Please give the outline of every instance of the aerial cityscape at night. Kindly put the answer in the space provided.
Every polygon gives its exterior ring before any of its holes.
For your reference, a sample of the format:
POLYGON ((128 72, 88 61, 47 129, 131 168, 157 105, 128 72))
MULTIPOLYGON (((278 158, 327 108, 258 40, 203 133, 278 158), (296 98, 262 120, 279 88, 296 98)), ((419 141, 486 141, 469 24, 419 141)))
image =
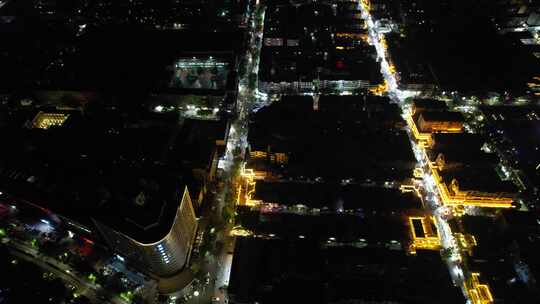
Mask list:
POLYGON ((36 303, 85 304, 95 303, 226 304, 328 303, 341 304, 540 304, 540 179, 540 0, 0 0, 0 304, 36 303))

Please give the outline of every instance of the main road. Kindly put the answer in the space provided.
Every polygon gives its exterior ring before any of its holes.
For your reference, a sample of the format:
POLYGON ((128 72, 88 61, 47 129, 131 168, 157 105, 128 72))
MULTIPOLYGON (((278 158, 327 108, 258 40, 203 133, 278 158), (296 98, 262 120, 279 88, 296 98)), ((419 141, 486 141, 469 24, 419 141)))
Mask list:
MULTIPOLYGON (((464 281, 464 271, 462 265, 462 259, 457 242, 447 221, 441 216, 443 213, 443 207, 430 170, 424 170, 424 176, 419 185, 422 190, 420 192, 424 201, 428 203, 429 209, 431 211, 441 237, 441 245, 443 249, 448 250, 453 253, 449 257, 445 259, 454 283, 459 286, 468 302, 471 302, 464 281)), ((388 94, 392 101, 398 103, 402 110, 404 116, 409 115, 410 110, 403 100, 408 95, 399 89, 396 69, 390 65, 390 58, 386 46, 385 34, 378 31, 369 10, 369 4, 367 0, 358 0, 358 7, 367 26, 370 43, 375 47, 377 54, 377 60, 379 61, 382 75, 387 84, 388 94)), ((424 169, 428 167, 428 161, 423 147, 417 145, 412 135, 410 128, 407 125, 407 130, 419 167, 424 169)))
MULTIPOLYGON (((252 0, 249 5, 246 12, 247 16, 247 42, 245 51, 239 63, 245 67, 243 74, 239 75, 236 114, 231 124, 224 157, 220 162, 220 167, 223 171, 222 178, 225 184, 216 195, 215 206, 215 212, 221 213, 223 207, 234 202, 226 201, 227 191, 232 191, 234 176, 239 173, 233 171, 237 168, 242 167, 243 160, 243 153, 247 147, 247 136, 249 115, 256 105, 260 96, 258 89, 258 72, 265 14, 265 7, 256 0, 252 0)), ((221 231, 214 231, 219 237, 215 240, 224 243, 217 253, 208 256, 208 262, 203 269, 203 273, 209 273, 209 284, 205 289, 197 292, 197 296, 190 299, 189 303, 228 303, 228 295, 225 287, 229 284, 229 280, 234 252, 234 237, 229 235, 233 223, 226 223, 221 231)))

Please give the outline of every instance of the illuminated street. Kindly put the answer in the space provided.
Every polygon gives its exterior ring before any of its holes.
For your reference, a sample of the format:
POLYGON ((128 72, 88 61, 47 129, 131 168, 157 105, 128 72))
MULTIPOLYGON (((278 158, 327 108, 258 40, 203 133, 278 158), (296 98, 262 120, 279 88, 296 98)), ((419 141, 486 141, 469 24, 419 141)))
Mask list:
POLYGON ((243 64, 246 64, 246 69, 244 74, 240 76, 238 83, 238 96, 236 114, 238 115, 237 119, 232 122, 223 163, 223 168, 228 174, 234 162, 235 151, 244 151, 247 145, 247 120, 250 112, 256 104, 259 97, 257 86, 257 82, 253 83, 249 81, 250 75, 253 74, 257 75, 259 68, 260 52, 262 44, 262 37, 264 21, 264 10, 258 3, 252 7, 248 18, 249 30, 249 47, 243 59, 243 64))
POLYGON ((540 0, 446 1, 369 0, 324 1, 240 0, 171 1, 24 1, 0 0, 1 55, 0 130, 4 144, 0 150, 0 270, 0 303, 127 304, 423 303, 446 304, 540 304, 540 21, 540 0))
MULTIPOLYGON (((413 150, 418 162, 418 167, 423 168, 424 172, 423 182, 419 186, 425 190, 422 199, 429 204, 431 210, 441 238, 441 245, 444 250, 450 250, 451 254, 450 258, 446 259, 449 271, 456 285, 460 286, 465 297, 468 299, 469 295, 464 284, 464 272, 460 263, 462 259, 459 248, 448 223, 441 217, 442 211, 442 207, 437 189, 427 163, 428 161, 424 149, 418 145, 412 135, 408 126, 408 132, 413 150)), ((358 5, 362 12, 362 16, 367 24, 370 40, 376 50, 378 59, 381 67, 381 73, 388 85, 388 94, 393 100, 401 105, 404 119, 409 115, 410 109, 404 104, 405 94, 399 88, 395 68, 390 69, 389 58, 384 42, 385 38, 383 33, 378 32, 374 25, 374 22, 369 12, 368 1, 363 1, 359 0, 358 5)))
MULTIPOLYGON (((247 126, 249 114, 257 104, 257 99, 261 97, 257 89, 257 83, 249 80, 251 75, 257 75, 258 69, 264 21, 264 7, 256 3, 248 8, 249 44, 242 62, 246 64, 245 73, 239 77, 238 95, 236 112, 237 118, 231 122, 224 158, 220 162, 220 167, 223 171, 223 179, 229 184, 239 172, 233 169, 241 167, 244 162, 242 152, 247 148, 247 126)), ((225 287, 229 284, 229 280, 234 249, 234 237, 229 236, 232 223, 226 223, 222 231, 216 231, 224 245, 220 252, 208 257, 208 266, 203 268, 203 273, 208 272, 212 278, 207 289, 191 299, 192 303, 206 302, 219 303, 228 303, 228 298, 225 287)), ((232 191, 232 187, 225 186, 217 196, 215 203, 220 217, 222 208, 228 204, 235 204, 225 199, 227 191, 232 191)))

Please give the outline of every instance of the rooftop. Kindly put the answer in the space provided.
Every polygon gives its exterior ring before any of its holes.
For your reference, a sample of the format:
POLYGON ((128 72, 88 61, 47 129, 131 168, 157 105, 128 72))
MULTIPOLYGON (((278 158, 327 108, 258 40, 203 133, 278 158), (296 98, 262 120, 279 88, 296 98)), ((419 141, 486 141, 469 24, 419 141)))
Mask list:
POLYGON ((467 169, 445 170, 440 173, 444 181, 449 184, 453 179, 457 179, 460 191, 479 191, 491 193, 503 193, 516 194, 518 190, 516 186, 510 181, 502 181, 496 173, 494 169, 486 168, 479 168, 471 169, 467 169))
POLYGON ((441 111, 443 112, 435 111, 424 111, 419 114, 419 118, 417 119, 423 118, 425 122, 429 121, 433 121, 437 122, 441 121, 448 122, 464 122, 464 118, 462 114, 459 112, 441 111))
POLYGON ((375 84, 381 83, 382 79, 380 75, 378 65, 375 61, 374 49, 366 41, 364 23, 360 16, 358 11, 346 4, 339 3, 332 5, 325 3, 303 3, 295 6, 290 3, 272 3, 266 11, 265 24, 264 43, 261 54, 260 78, 265 81, 311 81, 319 78, 325 80, 365 80, 375 84))
POLYGON ((457 147, 461 148, 465 147, 472 150, 480 150, 486 141, 486 140, 483 136, 479 134, 465 133, 433 133, 432 137, 434 144, 433 150, 438 150, 457 149, 457 147))
POLYGON ((442 101, 443 100, 427 99, 414 99, 413 104, 414 107, 418 110, 440 111, 444 111, 448 109, 446 102, 442 101))
POLYGON ((410 303, 434 302, 439 303, 454 303, 464 300, 458 289, 453 287, 446 268, 438 255, 420 251, 416 256, 407 256, 404 251, 399 251, 377 248, 332 247, 321 248, 308 240, 293 241, 246 239, 241 238, 237 240, 229 289, 238 301, 284 302, 285 301, 319 303, 332 303, 348 301, 388 301, 410 303))
POLYGON ((461 163, 466 166, 477 167, 495 167, 500 161, 498 156, 494 153, 486 153, 482 148, 486 142, 483 136, 478 134, 462 133, 432 133, 433 146, 427 152, 431 161, 435 161, 439 154, 443 153, 446 163, 461 163))
POLYGON ((185 119, 183 123, 182 128, 172 146, 171 159, 174 163, 181 164, 189 168, 207 168, 210 164, 216 150, 216 143, 225 144, 228 131, 228 124, 224 121, 199 120, 191 119, 185 119))
MULTIPOLYGON (((418 65, 428 63, 421 74, 428 75, 428 79, 419 79, 420 83, 435 83, 444 91, 474 92, 503 91, 522 93, 526 91, 526 82, 539 73, 539 61, 514 38, 497 34, 497 25, 493 18, 494 7, 499 1, 488 1, 479 6, 476 2, 434 1, 408 1, 393 5, 401 14, 394 20, 399 21, 406 30, 386 38, 391 42, 390 53, 405 64, 399 64, 399 71, 406 72, 401 66, 414 67, 418 65)), ((387 1, 386 6, 392 6, 387 1)), ((499 3, 508 3, 507 0, 499 3)))
POLYGON ((241 220, 243 226, 257 234, 272 234, 285 239, 296 239, 302 235, 308 238, 320 241, 325 242, 330 238, 334 238, 339 242, 352 242, 363 239, 368 243, 374 246, 382 245, 385 242, 396 241, 400 242, 409 238, 408 237, 405 218, 398 214, 392 215, 381 215, 374 211, 370 214, 343 214, 325 213, 321 210, 321 214, 312 216, 277 212, 275 213, 263 211, 260 216, 253 214, 241 220))
MULTIPOLYGON (((406 133, 396 129, 380 119, 377 111, 369 112, 363 110, 360 102, 356 111, 335 111, 326 106, 319 111, 315 111, 309 106, 309 99, 301 104, 290 102, 276 102, 269 106, 261 109, 253 116, 247 141, 256 149, 262 149, 269 144, 275 152, 290 152, 289 162, 285 169, 291 173, 307 176, 343 175, 353 177, 374 179, 377 174, 385 175, 391 179, 403 169, 410 175, 415 159, 406 133)), ((338 110, 340 105, 335 105, 338 110)), ((394 177, 398 179, 403 177, 394 177)))
POLYGON ((151 243, 156 242, 165 237, 170 230, 176 216, 176 211, 180 205, 185 186, 180 178, 172 176, 162 176, 163 172, 157 171, 153 175, 147 174, 141 176, 135 172, 124 172, 112 177, 124 179, 121 184, 111 181, 109 185, 116 187, 108 194, 112 197, 100 206, 98 213, 93 216, 93 218, 113 228, 142 243, 151 243))
POLYGON ((327 183, 301 183, 287 182, 273 183, 258 181, 256 187, 256 191, 254 195, 254 199, 259 199, 269 203, 276 203, 290 206, 300 204, 313 208, 327 208, 331 210, 362 210, 363 212, 370 213, 374 211, 378 213, 383 212, 403 211, 411 209, 422 209, 421 200, 414 193, 401 193, 401 190, 380 187, 356 185, 353 184, 344 186, 337 185, 333 186, 327 183))
POLYGON ((478 149, 470 148, 467 146, 457 146, 453 149, 441 149, 431 150, 428 154, 430 160, 434 161, 439 154, 442 154, 444 157, 444 161, 448 164, 453 164, 457 163, 462 164, 466 167, 479 168, 494 168, 500 161, 499 157, 493 153, 487 153, 483 151, 478 149))

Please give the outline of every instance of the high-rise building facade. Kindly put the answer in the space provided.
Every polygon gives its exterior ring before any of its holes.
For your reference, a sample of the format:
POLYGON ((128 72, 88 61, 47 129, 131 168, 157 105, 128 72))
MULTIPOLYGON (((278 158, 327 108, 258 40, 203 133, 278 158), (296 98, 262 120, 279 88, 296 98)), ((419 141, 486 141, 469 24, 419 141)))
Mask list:
POLYGON ((197 227, 197 222, 189 193, 187 187, 185 187, 179 204, 172 206, 165 206, 160 207, 159 214, 155 221, 145 223, 145 225, 131 221, 140 231, 145 232, 161 227, 160 232, 167 232, 163 235, 156 234, 149 237, 145 235, 139 238, 138 232, 132 233, 132 231, 119 231, 109 225, 99 221, 95 220, 97 226, 104 237, 110 248, 125 258, 135 266, 158 276, 163 277, 174 275, 184 268, 188 260, 197 227), (175 214, 172 225, 167 221, 165 212, 174 210, 175 214))

